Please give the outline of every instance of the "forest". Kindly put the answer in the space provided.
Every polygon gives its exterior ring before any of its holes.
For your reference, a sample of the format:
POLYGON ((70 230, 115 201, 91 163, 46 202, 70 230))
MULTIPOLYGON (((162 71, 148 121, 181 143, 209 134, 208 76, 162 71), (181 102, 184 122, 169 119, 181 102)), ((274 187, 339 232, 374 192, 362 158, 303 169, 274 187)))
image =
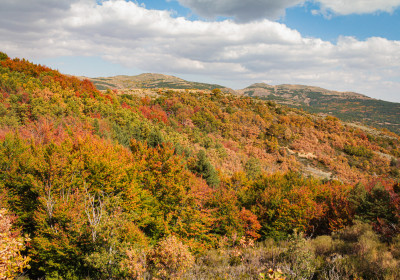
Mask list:
POLYGON ((0 54, 0 279, 400 279, 400 136, 386 130, 369 128, 342 121, 335 117, 317 115, 264 100, 224 93, 219 90, 192 90, 154 89, 151 94, 133 94, 118 90, 98 90, 92 83, 22 59, 11 59, 4 52, 0 54))

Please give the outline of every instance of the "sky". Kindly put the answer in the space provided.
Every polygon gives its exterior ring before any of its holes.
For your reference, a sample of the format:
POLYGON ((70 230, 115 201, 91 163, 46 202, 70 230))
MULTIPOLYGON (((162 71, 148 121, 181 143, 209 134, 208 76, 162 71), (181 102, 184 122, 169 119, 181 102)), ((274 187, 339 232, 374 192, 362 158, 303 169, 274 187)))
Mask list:
POLYGON ((374 98, 400 103, 400 0, 166 0, 0 0, 0 50, 12 57, 25 58, 35 63, 43 64, 67 74, 91 77, 104 77, 118 75, 136 75, 142 73, 159 73, 177 76, 191 81, 215 83, 235 89, 241 89, 259 81, 274 85, 281 84, 300 84, 317 86, 332 90, 358 92, 374 98))

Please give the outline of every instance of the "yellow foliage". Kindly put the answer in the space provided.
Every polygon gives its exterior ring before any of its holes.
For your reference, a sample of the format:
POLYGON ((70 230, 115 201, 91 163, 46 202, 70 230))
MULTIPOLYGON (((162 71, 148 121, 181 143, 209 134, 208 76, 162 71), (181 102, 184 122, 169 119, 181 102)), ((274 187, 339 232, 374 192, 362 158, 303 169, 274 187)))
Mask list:
POLYGON ((6 209, 2 208, 0 211, 0 279, 12 279, 20 273, 22 273, 24 268, 28 268, 29 257, 22 256, 20 252, 25 248, 25 242, 30 240, 26 237, 22 237, 17 234, 11 231, 12 222, 9 215, 6 209))
POLYGON ((188 246, 185 245, 174 236, 169 236, 161 241, 149 254, 148 261, 153 270, 155 274, 157 280, 158 278, 164 279, 179 279, 187 270, 193 266, 195 259, 190 252, 188 246))

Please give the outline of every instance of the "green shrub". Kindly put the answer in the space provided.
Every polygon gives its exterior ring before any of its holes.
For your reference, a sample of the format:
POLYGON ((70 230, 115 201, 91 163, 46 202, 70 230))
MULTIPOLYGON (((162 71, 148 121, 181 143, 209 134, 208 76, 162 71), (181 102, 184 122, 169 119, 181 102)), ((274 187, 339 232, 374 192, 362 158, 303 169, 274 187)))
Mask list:
POLYGON ((323 255, 327 255, 331 254, 334 250, 334 244, 331 236, 323 235, 324 236, 319 236, 315 238, 315 239, 311 241, 315 252, 315 254, 320 256, 323 255))
POLYGON ((344 152, 348 154, 348 155, 361 157, 372 158, 373 154, 373 152, 367 148, 366 148, 362 146, 358 146, 346 145, 344 148, 344 152))
POLYGON ((393 241, 391 245, 391 252, 394 257, 398 259, 400 259, 400 235, 397 236, 397 237, 393 239, 393 241))
POLYGON ((288 275, 288 279, 312 279, 317 270, 318 266, 317 260, 310 243, 309 240, 305 239, 302 235, 295 232, 290 238, 287 249, 280 257, 282 263, 281 268, 284 274, 288 275))
POLYGON ((249 178, 254 179, 258 177, 261 173, 261 165, 259 159, 252 157, 246 162, 245 167, 245 169, 246 173, 249 178))
POLYGON ((356 224, 351 227, 345 229, 333 236, 336 248, 336 253, 344 257, 344 261, 341 263, 342 269, 346 270, 349 275, 363 279, 398 279, 400 264, 399 260, 396 260, 385 243, 381 242, 378 235, 375 233, 370 225, 360 222, 356 222, 356 224))

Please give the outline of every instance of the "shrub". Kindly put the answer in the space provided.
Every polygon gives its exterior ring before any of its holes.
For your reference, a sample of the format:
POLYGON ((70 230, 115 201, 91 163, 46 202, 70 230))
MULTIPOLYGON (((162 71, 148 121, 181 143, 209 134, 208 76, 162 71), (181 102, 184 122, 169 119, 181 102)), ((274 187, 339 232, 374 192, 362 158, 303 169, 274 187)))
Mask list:
POLYGON ((149 254, 147 261, 150 270, 153 276, 162 279, 177 279, 181 276, 193 265, 195 260, 189 250, 188 246, 185 245, 174 236, 169 236, 158 243, 158 244, 149 254))
POLYGON ((356 146, 346 145, 344 148, 344 152, 348 154, 348 155, 361 157, 372 158, 373 154, 373 152, 367 148, 366 148, 362 146, 356 146))
POLYGON ((130 249, 127 249, 126 254, 127 258, 120 263, 121 267, 121 270, 126 271, 127 275, 131 278, 134 279, 138 279, 139 277, 143 277, 146 273, 147 269, 146 262, 146 254, 145 250, 140 250, 132 248, 128 248, 130 249))
POLYGON ((318 255, 328 255, 332 252, 334 248, 333 245, 334 245, 331 236, 323 235, 324 236, 319 236, 312 240, 312 245, 317 256, 318 255))
POLYGON ((281 253, 282 270, 285 275, 289 275, 289 279, 312 279, 317 270, 317 260, 308 240, 303 237, 302 234, 298 234, 295 232, 290 238, 287 250, 282 254, 281 253))
POLYGON ((398 235, 393 241, 391 245, 391 252, 393 256, 399 259, 400 259, 400 235, 398 235))
MULTIPOLYGON (((373 231, 371 226, 367 224, 358 222, 353 226, 345 229, 333 236, 334 241, 336 244, 336 252, 340 255, 344 255, 346 260, 341 266, 353 277, 361 277, 361 279, 398 279, 399 274, 400 262, 394 258, 394 257, 385 243, 380 242, 378 235, 373 231)), ((392 253, 396 253, 394 249, 392 253)))
POLYGON ((285 279, 284 275, 280 269, 272 270, 274 269, 269 269, 267 273, 260 273, 260 275, 259 275, 261 280, 267 279, 278 280, 285 280, 286 278, 285 279))
POLYGON ((373 188, 369 191, 364 190, 358 186, 354 190, 352 196, 352 200, 355 206, 355 210, 356 218, 364 222, 373 223, 375 230, 380 234, 383 239, 389 240, 396 234, 396 228, 392 225, 396 225, 400 222, 396 213, 396 208, 394 204, 390 193, 385 187, 378 183, 371 187, 373 188))

